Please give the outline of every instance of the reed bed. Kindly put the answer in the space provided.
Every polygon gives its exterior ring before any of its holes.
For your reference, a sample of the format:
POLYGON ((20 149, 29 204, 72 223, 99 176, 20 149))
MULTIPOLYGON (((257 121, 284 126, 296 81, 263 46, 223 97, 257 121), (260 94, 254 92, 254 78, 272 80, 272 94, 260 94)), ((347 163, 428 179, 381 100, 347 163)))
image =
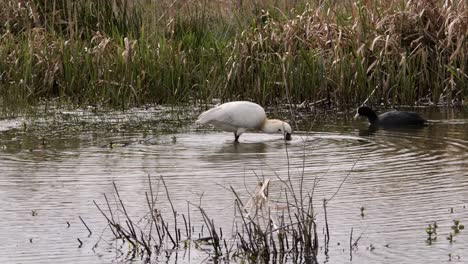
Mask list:
MULTIPOLYGON (((120 241, 121 245, 114 248, 120 251, 120 255, 128 259, 138 258, 148 261, 156 259, 163 253, 178 250, 187 250, 193 248, 205 253, 208 257, 214 261, 257 263, 282 263, 289 262, 316 263, 320 248, 328 251, 329 232, 327 223, 323 227, 324 238, 323 243, 319 248, 319 233, 316 218, 317 213, 312 204, 312 191, 306 191, 302 187, 298 188, 291 178, 283 179, 277 177, 275 181, 268 179, 259 182, 255 189, 249 197, 244 197, 231 187, 230 191, 234 198, 235 211, 231 230, 225 230, 220 226, 216 225, 213 219, 204 209, 201 203, 197 204, 187 201, 187 209, 175 208, 171 199, 168 187, 163 177, 154 182, 148 175, 149 189, 145 194, 148 208, 148 213, 142 218, 132 218, 127 210, 116 185, 114 183, 114 195, 110 200, 104 193, 104 203, 93 202, 105 218, 115 240, 120 241), (280 186, 280 200, 270 198, 269 189, 271 184, 280 186), (202 222, 195 222, 192 218, 194 213, 201 215, 202 222), (162 204, 169 204, 169 210, 162 208, 162 204)), ((326 200, 323 204, 326 219, 326 200)), ((83 246, 83 241, 79 240, 79 247, 83 246)), ((89 227, 83 222, 85 226, 92 235, 89 227)))
POLYGON ((152 103, 178 104, 210 101, 215 98, 223 100, 249 99, 264 104, 289 103, 322 103, 328 106, 347 107, 357 105, 375 90, 370 102, 377 104, 462 104, 467 98, 468 68, 468 8, 464 0, 445 1, 427 0, 403 1, 319 1, 312 3, 308 1, 165 1, 89 0, 77 1, 55 0, 9 0, 0 2, 0 103, 3 108, 17 110, 52 99, 68 104, 80 106, 93 104, 121 108, 152 103))

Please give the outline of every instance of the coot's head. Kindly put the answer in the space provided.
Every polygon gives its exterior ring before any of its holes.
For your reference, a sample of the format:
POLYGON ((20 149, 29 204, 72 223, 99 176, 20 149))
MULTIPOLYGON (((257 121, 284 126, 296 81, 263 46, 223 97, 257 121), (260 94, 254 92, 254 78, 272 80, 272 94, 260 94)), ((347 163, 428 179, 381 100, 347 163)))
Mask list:
POLYGON ((368 119, 371 124, 374 123, 378 122, 378 117, 377 115, 370 107, 366 106, 362 106, 357 109, 357 112, 354 118, 358 118, 359 116, 363 116, 368 118, 368 119))
POLYGON ((362 116, 366 116, 366 117, 373 114, 375 115, 375 113, 370 107, 366 106, 362 106, 357 109, 357 113, 355 117, 362 116))

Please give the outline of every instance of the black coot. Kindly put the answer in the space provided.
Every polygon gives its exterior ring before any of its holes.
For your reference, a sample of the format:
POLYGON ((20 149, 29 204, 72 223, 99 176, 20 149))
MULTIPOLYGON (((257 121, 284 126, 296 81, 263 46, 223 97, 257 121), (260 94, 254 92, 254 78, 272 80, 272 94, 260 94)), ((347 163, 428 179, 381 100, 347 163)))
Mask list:
POLYGON ((421 127, 425 125, 427 121, 418 114, 414 112, 400 111, 392 111, 377 115, 369 106, 363 106, 358 108, 355 118, 359 116, 364 116, 368 118, 370 125, 374 127, 391 128, 417 127, 421 127))

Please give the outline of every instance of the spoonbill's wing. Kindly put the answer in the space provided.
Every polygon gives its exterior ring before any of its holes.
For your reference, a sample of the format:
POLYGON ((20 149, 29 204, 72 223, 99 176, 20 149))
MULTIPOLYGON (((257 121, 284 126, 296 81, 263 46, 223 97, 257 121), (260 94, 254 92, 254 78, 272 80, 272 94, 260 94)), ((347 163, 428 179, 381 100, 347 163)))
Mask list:
POLYGON ((254 103, 248 102, 241 101, 235 102, 226 103, 211 109, 201 114, 196 122, 203 124, 208 123, 222 123, 230 126, 246 128, 259 128, 264 121, 266 117, 265 113, 262 107, 254 103))

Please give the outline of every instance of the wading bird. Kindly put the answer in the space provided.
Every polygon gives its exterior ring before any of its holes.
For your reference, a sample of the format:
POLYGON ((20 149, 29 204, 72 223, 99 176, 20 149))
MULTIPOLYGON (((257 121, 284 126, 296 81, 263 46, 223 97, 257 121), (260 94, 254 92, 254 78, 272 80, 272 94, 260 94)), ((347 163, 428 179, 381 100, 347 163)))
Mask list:
POLYGON ((206 111, 199 116, 196 122, 200 124, 210 124, 224 131, 230 132, 234 132, 235 142, 237 142, 241 134, 248 130, 259 130, 268 133, 276 133, 280 132, 284 136, 285 140, 291 140, 292 129, 288 123, 277 119, 268 119, 263 108, 258 104, 246 101, 235 101, 222 104, 206 111))

